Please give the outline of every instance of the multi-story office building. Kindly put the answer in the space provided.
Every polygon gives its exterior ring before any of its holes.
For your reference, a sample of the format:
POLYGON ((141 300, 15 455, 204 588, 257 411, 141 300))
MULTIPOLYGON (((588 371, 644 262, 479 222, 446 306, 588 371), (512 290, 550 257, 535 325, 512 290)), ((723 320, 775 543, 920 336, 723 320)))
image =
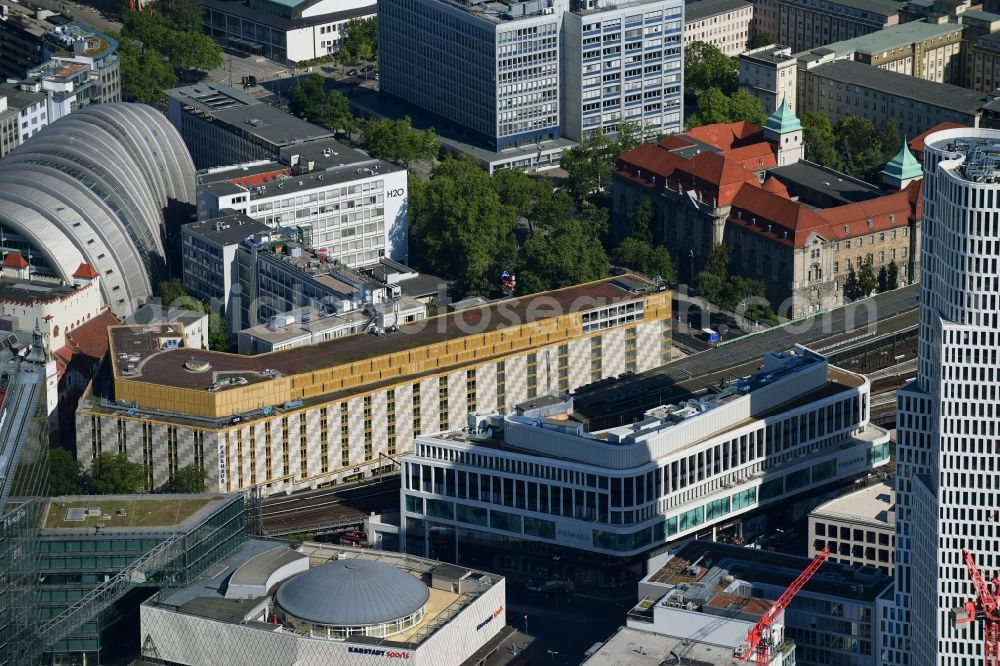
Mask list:
POLYGON ((0 84, 0 157, 5 155, 49 123, 49 118, 45 93, 22 89, 20 85, 12 83, 0 84))
POLYGON ((382 256, 405 262, 408 250, 407 173, 405 169, 377 160, 332 140, 319 140, 279 149, 279 161, 264 161, 208 170, 198 173, 198 215, 201 220, 216 218, 226 209, 243 213, 273 229, 294 230, 304 244, 323 253, 328 260, 354 267, 377 263, 382 256))
POLYGON ((230 312, 233 286, 239 283, 237 254, 239 245, 249 237, 269 235, 270 227, 241 213, 227 211, 221 216, 184 225, 181 229, 181 237, 183 281, 185 289, 192 298, 223 308, 226 312, 230 312))
POLYGON ((180 136, 158 111, 141 104, 110 103, 89 106, 46 128, 0 160, 0 245, 5 252, 16 251, 30 263, 32 274, 71 282, 83 262, 99 273, 102 298, 120 318, 126 316, 152 295, 154 281, 162 274, 165 261, 164 241, 167 225, 188 217, 194 200, 194 166, 180 136))
POLYGON ((167 90, 168 118, 184 139, 197 169, 245 163, 252 161, 278 159, 281 148, 312 139, 333 137, 332 131, 306 121, 223 84, 203 83, 167 90))
POLYGON ((987 92, 996 90, 994 70, 996 66, 995 55, 998 50, 994 33, 1000 32, 1000 14, 983 11, 967 10, 955 19, 963 28, 963 41, 964 67, 961 80, 955 82, 972 89, 987 92))
POLYGON ((644 574, 647 555, 669 543, 693 537, 716 537, 716 528, 762 507, 773 507, 799 494, 853 478, 888 462, 888 433, 868 422, 870 385, 866 378, 827 365, 826 358, 800 347, 791 352, 766 354, 761 371, 696 400, 649 409, 638 423, 592 432, 571 417, 572 404, 553 397, 520 407, 517 415, 471 423, 467 432, 417 437, 411 454, 404 456, 401 529, 405 551, 461 562, 472 561, 520 576, 537 576, 539 570, 604 593, 633 584, 644 574))
POLYGON ((786 100, 792 110, 796 108, 797 61, 792 55, 790 47, 773 44, 740 53, 738 57, 739 61, 739 85, 761 102, 765 113, 770 115, 786 100))
MULTIPOLYGON (((648 568, 650 572, 638 585, 638 604, 629 614, 629 627, 656 626, 656 612, 661 607, 684 608, 690 603, 708 613, 723 615, 731 602, 739 609, 748 609, 747 597, 765 609, 781 595, 810 562, 807 558, 702 540, 694 540, 684 544, 671 554, 650 559, 648 568)), ((828 560, 796 595, 783 614, 784 638, 795 643, 795 662, 803 666, 825 666, 831 664, 852 664, 856 666, 880 666, 885 663, 879 653, 879 641, 883 630, 878 620, 880 609, 892 594, 892 578, 875 569, 855 569, 848 565, 828 560)))
POLYGON ((111 331, 110 372, 97 378, 77 409, 78 457, 86 464, 101 451, 117 451, 122 441, 130 459, 150 465, 150 488, 166 483, 175 469, 202 460, 212 488, 235 490, 257 487, 267 494, 361 479, 396 467, 389 458, 412 450, 414 436, 463 428, 472 412, 512 413, 514 405, 552 390, 569 391, 588 383, 627 372, 641 372, 665 363, 670 357, 670 294, 638 276, 627 275, 496 303, 403 325, 386 335, 361 334, 259 356, 241 356, 183 347, 182 332, 167 328, 116 328, 111 331))
POLYGON ((460 127, 494 152, 537 146, 564 137, 575 140, 597 129, 612 131, 623 120, 633 121, 650 134, 671 133, 681 127, 682 43, 683 16, 681 0, 635 0, 620 4, 590 0, 526 0, 509 3, 450 0, 382 0, 379 6, 381 91, 420 107, 460 127), (461 41, 451 38, 456 33, 466 35, 461 41))
POLYGON ((995 431, 998 396, 997 358, 998 338, 996 273, 991 267, 998 257, 996 244, 1000 189, 996 146, 1000 139, 1000 131, 963 128, 936 132, 924 138, 925 220, 921 246, 925 262, 921 285, 917 378, 898 392, 896 607, 887 619, 893 632, 884 648, 892 663, 951 665, 978 663, 984 658, 981 627, 953 626, 949 612, 976 596, 962 557, 962 549, 969 549, 982 570, 996 571, 1000 540, 996 508, 1000 503, 995 481, 995 431))
POLYGON ((883 189, 801 159, 803 147, 801 125, 786 103, 770 116, 763 127, 742 123, 703 126, 653 144, 644 144, 620 156, 614 168, 613 234, 619 238, 626 236, 633 213, 644 198, 652 202, 656 211, 652 227, 655 241, 666 246, 675 256, 688 257, 691 262, 681 262, 682 275, 697 274, 713 247, 724 242, 732 251, 731 272, 764 281, 767 297, 777 310, 795 317, 844 304, 843 289, 848 276, 870 258, 877 271, 896 263, 900 285, 914 281, 919 275, 914 233, 920 223, 920 167, 905 150, 886 165, 883 189))
POLYGON ((153 551, 168 549, 171 554, 160 565, 116 592, 110 604, 107 599, 94 599, 61 639, 44 646, 46 663, 106 663, 129 656, 137 649, 133 641, 122 639, 135 628, 139 603, 149 595, 126 595, 136 587, 172 587, 197 580, 208 568, 238 548, 244 541, 244 500, 240 494, 212 495, 103 496, 65 497, 49 500, 39 534, 37 572, 40 617, 45 623, 67 612, 76 602, 107 582, 123 575, 123 570, 153 551))
POLYGON ((894 0, 830 0, 820 3, 813 0, 776 0, 778 19, 778 32, 772 36, 780 43, 790 46, 794 53, 820 47, 833 42, 840 41, 881 30, 901 22, 899 15, 902 5, 894 0))
POLYGON ((931 23, 924 21, 913 21, 849 39, 828 44, 810 51, 796 54, 800 69, 807 69, 819 64, 836 60, 852 60, 886 70, 940 83, 960 84, 963 78, 961 55, 963 51, 963 26, 953 23, 931 23))
POLYGON ((203 17, 205 32, 221 43, 258 54, 279 62, 296 63, 326 56, 337 51, 344 35, 345 27, 350 20, 375 18, 377 5, 370 0, 299 0, 295 2, 284 2, 272 0, 248 0, 236 2, 225 0, 205 0, 203 17))
POLYGON ((653 136, 680 131, 683 123, 682 108, 683 67, 681 3, 672 0, 636 1, 621 3, 591 1, 563 14, 560 58, 562 135, 577 141, 599 129, 605 133, 614 133, 619 123, 625 121, 636 124, 643 136, 653 136))
POLYGON ((797 101, 799 113, 814 111, 826 116, 834 123, 848 115, 857 115, 870 119, 877 127, 893 120, 905 135, 915 136, 942 122, 954 122, 971 127, 979 127, 984 107, 990 100, 988 95, 952 85, 926 80, 848 60, 823 63, 808 69, 799 68, 797 101))
POLYGON ((746 50, 746 44, 752 35, 755 6, 750 0, 699 0, 685 4, 684 41, 685 45, 695 42, 703 42, 714 46, 728 56, 734 57, 746 50))
POLYGON ((809 543, 809 554, 814 556, 825 548, 830 549, 830 561, 838 561, 858 567, 875 567, 888 575, 892 575, 895 546, 895 493, 890 482, 880 482, 835 498, 819 506, 810 513, 808 521, 809 543))

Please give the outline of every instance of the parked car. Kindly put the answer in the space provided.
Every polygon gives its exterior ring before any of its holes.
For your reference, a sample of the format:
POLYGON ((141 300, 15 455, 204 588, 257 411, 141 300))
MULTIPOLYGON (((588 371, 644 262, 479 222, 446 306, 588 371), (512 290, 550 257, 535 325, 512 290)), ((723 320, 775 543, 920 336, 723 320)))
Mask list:
POLYGON ((348 76, 357 76, 358 74, 358 70, 356 69, 352 69, 348 71, 348 76))

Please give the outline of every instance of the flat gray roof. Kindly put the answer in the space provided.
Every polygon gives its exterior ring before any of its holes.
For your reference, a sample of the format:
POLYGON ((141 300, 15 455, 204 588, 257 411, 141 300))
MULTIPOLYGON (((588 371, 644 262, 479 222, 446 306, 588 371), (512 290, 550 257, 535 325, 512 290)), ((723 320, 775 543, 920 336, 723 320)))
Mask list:
POLYGON ((972 115, 976 115, 990 99, 987 94, 952 85, 934 82, 901 73, 893 72, 859 62, 846 60, 842 60, 819 65, 806 71, 813 76, 873 90, 877 92, 904 99, 909 99, 938 107, 972 115))
POLYGON ((891 527, 895 525, 895 493, 891 482, 881 482, 856 491, 845 494, 821 505, 813 510, 812 514, 817 517, 824 517, 851 519, 878 524, 884 527, 891 527))
MULTIPOLYGON (((689 666, 706 666, 735 665, 744 663, 733 657, 733 648, 739 645, 745 638, 749 623, 739 622, 737 626, 744 632, 731 646, 725 647, 704 642, 693 635, 687 640, 654 632, 628 627, 621 627, 589 658, 582 662, 582 666, 618 666, 625 664, 632 666, 660 666, 665 663, 675 663, 670 654, 679 654, 681 664, 689 666)), ((716 616, 691 612, 692 615, 701 615, 706 625, 727 626, 729 622, 716 616)))
MULTIPOLYGON (((909 22, 850 39, 829 44, 823 47, 839 54, 850 52, 855 52, 867 54, 878 53, 895 49, 953 34, 961 34, 963 26, 954 23, 934 24, 922 20, 909 22)), ((804 55, 809 52, 805 52, 796 56, 804 55)))
POLYGON ((752 6, 754 4, 749 0, 700 0, 686 4, 684 9, 685 15, 685 23, 688 23, 706 18, 752 6))
MULTIPOLYGON (((895 0, 826 0, 826 4, 831 5, 836 5, 877 15, 888 16, 895 15, 905 6, 895 0)), ((796 2, 793 0, 790 4, 802 6, 808 6, 816 8, 817 4, 804 2, 803 0, 796 2)))
MULTIPOLYGON (((787 186, 791 185, 790 191, 797 185, 835 200, 841 204, 847 204, 865 201, 883 196, 887 193, 874 186, 836 171, 808 161, 804 160, 772 169, 767 172, 767 176, 773 176, 787 186)), ((806 205, 818 206, 817 202, 812 202, 806 192, 800 202, 806 205)), ((800 194, 796 191, 793 195, 800 194)))
POLYGON ((230 212, 215 218, 187 224, 182 227, 183 231, 197 236, 207 241, 220 246, 236 245, 248 237, 256 234, 271 231, 268 226, 251 218, 245 214, 225 209, 230 212))
POLYGON ((330 130, 306 121, 223 84, 211 83, 201 83, 172 89, 165 91, 168 97, 201 113, 240 129, 272 145, 285 146, 302 140, 332 137, 334 133, 330 130))

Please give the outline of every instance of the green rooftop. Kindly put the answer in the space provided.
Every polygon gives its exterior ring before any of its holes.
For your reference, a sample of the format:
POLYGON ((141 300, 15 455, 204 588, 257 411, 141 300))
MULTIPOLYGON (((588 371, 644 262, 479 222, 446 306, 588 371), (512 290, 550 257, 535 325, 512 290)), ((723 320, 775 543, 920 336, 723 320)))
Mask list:
POLYGON ((899 151, 886 165, 881 173, 894 179, 901 181, 905 181, 922 176, 922 166, 912 154, 909 149, 905 139, 899 151))
POLYGON ((783 97, 781 105, 768 117, 764 124, 764 129, 772 131, 780 135, 796 131, 801 131, 802 127, 799 119, 792 110, 786 97, 783 97))
POLYGON ((140 528, 176 526, 213 501, 224 499, 207 495, 195 496, 180 496, 162 495, 139 499, 132 496, 99 496, 65 499, 51 499, 43 528, 52 529, 70 529, 93 528, 100 523, 107 528, 140 528), (80 511, 69 511, 73 509, 82 510, 88 514, 79 519, 80 511))

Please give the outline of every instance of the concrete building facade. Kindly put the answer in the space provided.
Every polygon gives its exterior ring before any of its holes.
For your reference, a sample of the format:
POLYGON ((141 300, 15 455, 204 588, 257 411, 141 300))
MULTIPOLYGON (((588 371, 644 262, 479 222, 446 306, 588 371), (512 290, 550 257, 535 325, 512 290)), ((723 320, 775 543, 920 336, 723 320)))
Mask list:
POLYGON ((761 101, 765 113, 770 114, 777 110, 783 101, 787 101, 792 110, 796 108, 797 61, 792 55, 790 47, 773 44, 739 53, 739 86, 761 101))
POLYGON ((405 552, 462 562, 477 560, 513 575, 536 577, 541 567, 550 577, 606 594, 620 587, 631 587, 642 577, 649 552, 691 538, 716 538, 716 528, 764 506, 775 505, 807 491, 854 477, 888 462, 888 433, 868 423, 868 380, 829 366, 824 358, 801 347, 786 353, 765 355, 762 370, 700 400, 652 408, 638 423, 592 432, 572 417, 572 403, 546 397, 520 406, 516 415, 486 419, 466 432, 417 437, 412 453, 404 456, 401 531, 405 552))
POLYGON ((150 487, 161 487, 179 467, 196 462, 208 472, 209 485, 224 491, 259 487, 265 495, 361 479, 396 468, 391 458, 411 450, 416 435, 459 429, 468 423, 469 413, 490 412, 512 413, 514 405, 552 389, 564 391, 625 372, 640 372, 667 362, 670 354, 670 294, 635 276, 627 275, 405 324, 389 335, 358 334, 306 347, 255 356, 242 356, 184 348, 179 332, 113 328, 110 360, 115 368, 106 381, 96 381, 77 409, 78 456, 86 464, 101 451, 116 450, 120 441, 131 459, 146 464, 151 472, 150 487), (141 351, 118 355, 122 348, 141 351))
POLYGON ((858 567, 870 567, 878 569, 887 575, 892 575, 895 546, 895 492, 890 482, 881 482, 843 495, 827 502, 810 512, 808 522, 810 556, 814 556, 825 548, 830 550, 830 560, 858 567))
POLYGON ((734 57, 745 51, 747 42, 752 36, 755 5, 749 0, 698 0, 685 4, 684 41, 685 45, 695 42, 702 42, 715 46, 727 56, 734 57))
POLYGON ((903 5, 892 0, 831 0, 820 3, 810 0, 776 0, 778 17, 778 32, 774 36, 777 42, 791 47, 796 52, 817 48, 832 43, 871 33, 900 23, 899 12, 903 5))

